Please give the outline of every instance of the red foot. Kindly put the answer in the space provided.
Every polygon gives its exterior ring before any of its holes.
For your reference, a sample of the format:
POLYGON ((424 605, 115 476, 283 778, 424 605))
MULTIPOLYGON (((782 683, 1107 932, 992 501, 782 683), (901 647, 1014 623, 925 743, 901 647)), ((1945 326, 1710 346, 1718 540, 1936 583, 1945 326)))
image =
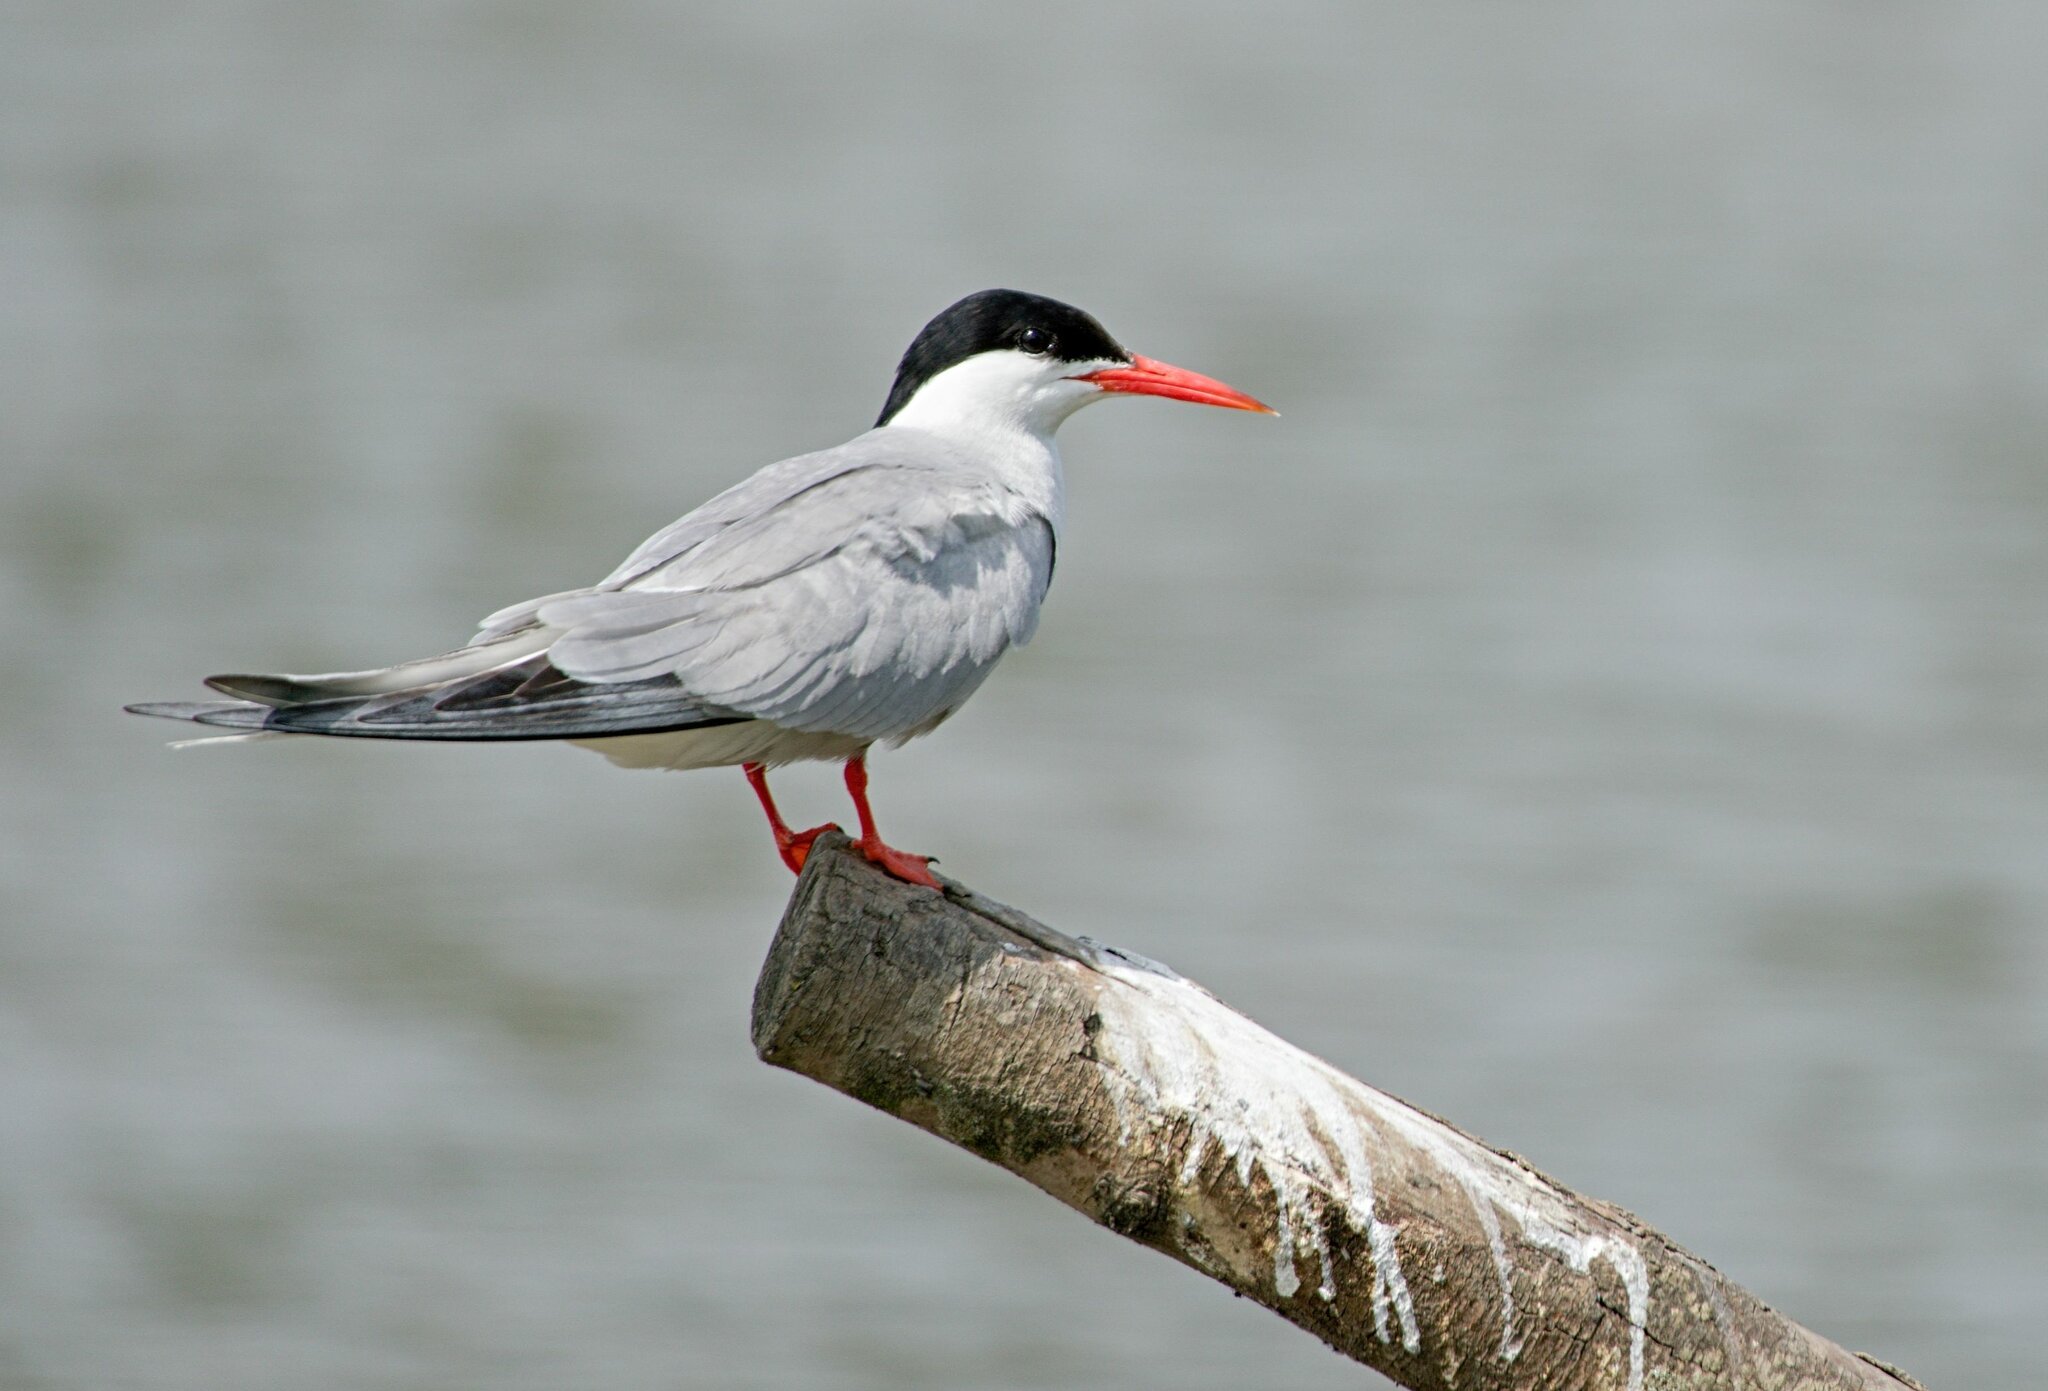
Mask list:
POLYGON ((929 858, 899 851, 885 844, 880 837, 867 797, 867 776, 863 754, 848 760, 844 767, 845 782, 856 807, 862 834, 856 845, 865 857, 891 875, 904 881, 938 890, 942 887, 928 868, 929 858))
POLYGON ((806 861, 812 845, 817 838, 823 834, 842 829, 835 823, 826 823, 802 832, 781 831, 776 834, 777 849, 785 865, 794 873, 800 873, 806 861))
POLYGON ((855 843, 863 856, 892 876, 904 881, 938 890, 942 886, 929 869, 930 858, 896 850, 877 839, 871 840, 864 839, 855 843))
POLYGON ((800 832, 792 831, 781 818, 767 786, 764 766, 757 763, 747 763, 742 767, 769 820, 778 852, 786 866, 794 873, 800 873, 813 843, 822 834, 840 829, 835 823, 828 823, 800 832))

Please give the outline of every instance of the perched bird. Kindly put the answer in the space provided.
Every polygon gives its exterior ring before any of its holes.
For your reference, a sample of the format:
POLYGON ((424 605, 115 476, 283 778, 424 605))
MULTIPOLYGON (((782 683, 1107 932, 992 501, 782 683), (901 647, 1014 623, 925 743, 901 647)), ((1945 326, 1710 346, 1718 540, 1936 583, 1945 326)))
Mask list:
POLYGON ((1270 414, 1264 405, 1220 382, 1127 352, 1087 313, 1042 296, 995 289, 964 298, 927 323, 904 354, 876 426, 842 445, 769 465, 652 536, 600 583, 523 602, 490 615, 466 647, 379 670, 317 675, 216 675, 205 682, 230 701, 132 704, 130 711, 241 731, 419 740, 563 740, 598 751, 621 767, 679 769, 740 765, 767 814, 780 855, 794 872, 826 826, 793 832, 775 808, 765 770, 797 760, 842 760, 866 857, 900 879, 936 887, 926 859, 885 845, 868 803, 865 755, 877 740, 897 744, 930 731, 961 707, 1008 649, 1031 639, 1052 574, 1063 513, 1062 465, 1052 436, 1074 410, 1109 395, 1148 395, 1270 414))

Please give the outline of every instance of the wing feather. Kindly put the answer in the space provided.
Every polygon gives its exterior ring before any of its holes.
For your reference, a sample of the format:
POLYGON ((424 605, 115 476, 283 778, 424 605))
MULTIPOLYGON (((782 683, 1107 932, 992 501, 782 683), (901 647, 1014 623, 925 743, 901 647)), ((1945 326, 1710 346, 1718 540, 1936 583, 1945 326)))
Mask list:
POLYGON ((591 684, 573 679, 538 656, 510 666, 430 687, 363 697, 338 697, 278 706, 252 701, 147 704, 128 707, 131 711, 229 728, 394 739, 474 741, 586 738, 709 727, 743 721, 747 716, 707 704, 669 677, 630 683, 591 684))
POLYGON ((898 738, 959 706, 1006 649, 1029 640, 1052 573, 1053 525, 952 445, 910 430, 873 431, 841 449, 776 464, 648 541, 602 587, 553 597, 529 607, 528 620, 558 633, 549 650, 555 665, 581 680, 618 683, 668 675, 710 703, 798 729, 898 738))
POLYGON ((1008 648, 1029 641, 1053 569, 1054 522, 1001 484, 964 449, 913 429, 874 430, 840 448, 771 465, 650 538, 599 586, 544 596, 492 613, 468 648, 388 669, 317 676, 220 676, 209 681, 235 701, 137 707, 139 711, 238 729, 415 739, 588 739, 762 720, 799 732, 898 740, 928 728, 960 705, 1008 648))

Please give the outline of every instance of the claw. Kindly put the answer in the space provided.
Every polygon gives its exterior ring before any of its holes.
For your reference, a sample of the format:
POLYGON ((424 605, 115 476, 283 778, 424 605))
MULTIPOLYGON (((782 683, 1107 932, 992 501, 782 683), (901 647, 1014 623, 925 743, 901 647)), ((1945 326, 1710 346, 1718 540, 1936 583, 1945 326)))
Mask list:
POLYGON ((942 887, 928 867, 932 858, 899 851, 883 843, 878 838, 871 841, 866 839, 856 842, 856 846, 865 858, 896 878, 937 890, 942 887))

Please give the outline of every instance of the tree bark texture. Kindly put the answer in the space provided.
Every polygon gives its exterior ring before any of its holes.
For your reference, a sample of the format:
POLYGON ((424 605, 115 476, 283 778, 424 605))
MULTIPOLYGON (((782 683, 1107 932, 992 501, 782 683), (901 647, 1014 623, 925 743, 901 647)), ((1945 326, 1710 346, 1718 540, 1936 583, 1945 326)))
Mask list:
POLYGON ((762 1059, 811 1077, 1007 1168, 1106 1227, 1194 1267, 1409 1388, 1675 1391, 1679 1388, 1898 1390, 1918 1383, 1869 1357, 1849 1352, 1781 1316, 1624 1210, 1571 1192, 1527 1164, 1294 1048, 1162 965, 1053 930, 951 882, 941 894, 886 877, 833 836, 814 848, 765 963, 754 998, 753 1039, 762 1059))

